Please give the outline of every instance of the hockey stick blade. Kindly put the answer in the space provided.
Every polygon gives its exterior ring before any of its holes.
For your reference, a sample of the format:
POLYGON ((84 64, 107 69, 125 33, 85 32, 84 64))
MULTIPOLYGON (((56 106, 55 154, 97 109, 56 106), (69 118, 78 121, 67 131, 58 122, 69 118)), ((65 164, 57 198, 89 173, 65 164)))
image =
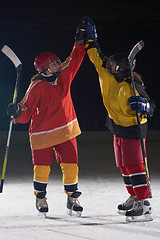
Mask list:
POLYGON ((134 59, 136 55, 144 46, 144 42, 142 40, 138 42, 133 48, 130 53, 128 57, 129 62, 133 62, 134 59))
POLYGON ((16 68, 23 63, 21 63, 21 62, 14 52, 6 45, 4 45, 1 50, 8 58, 12 61, 16 68))

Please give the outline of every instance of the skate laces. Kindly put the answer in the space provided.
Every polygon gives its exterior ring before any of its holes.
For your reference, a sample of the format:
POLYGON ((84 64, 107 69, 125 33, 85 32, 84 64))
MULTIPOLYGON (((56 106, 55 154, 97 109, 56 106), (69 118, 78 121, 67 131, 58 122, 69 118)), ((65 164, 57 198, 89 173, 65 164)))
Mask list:
POLYGON ((80 203, 78 199, 77 198, 73 198, 70 196, 69 195, 69 200, 72 205, 71 209, 70 210, 70 215, 72 216, 73 209, 75 206, 78 207, 80 206, 80 203))
POLYGON ((47 198, 38 199, 37 197, 38 203, 42 208, 44 208, 48 207, 47 200, 46 202, 47 198))
POLYGON ((143 200, 139 200, 141 201, 136 201, 134 202, 132 210, 138 211, 139 210, 143 208, 143 200))
POLYGON ((128 206, 134 203, 135 199, 135 196, 131 196, 125 201, 127 202, 122 203, 122 205, 127 207, 128 206))
POLYGON ((76 207, 80 206, 80 203, 78 199, 77 198, 73 198, 69 196, 69 198, 70 202, 74 205, 72 205, 72 210, 74 206, 78 206, 76 207))

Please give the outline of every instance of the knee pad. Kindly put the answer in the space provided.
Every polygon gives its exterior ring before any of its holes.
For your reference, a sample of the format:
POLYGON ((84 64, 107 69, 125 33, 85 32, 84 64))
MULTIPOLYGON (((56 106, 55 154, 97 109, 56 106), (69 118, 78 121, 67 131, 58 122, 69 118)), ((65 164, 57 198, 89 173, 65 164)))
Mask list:
POLYGON ((125 168, 128 174, 143 173, 145 172, 145 169, 143 163, 141 164, 129 165, 125 166, 125 168))
POLYGON ((50 174, 50 166, 39 165, 35 165, 34 168, 34 180, 41 182, 48 182, 49 172, 50 174))
POLYGON ((70 195, 77 190, 78 180, 78 168, 77 164, 69 163, 61 163, 60 165, 62 170, 63 176, 63 182, 65 191, 67 195, 70 195))
POLYGON ((66 184, 72 184, 78 182, 78 168, 77 164, 71 163, 62 163, 60 164, 63 175, 63 183, 66 184))

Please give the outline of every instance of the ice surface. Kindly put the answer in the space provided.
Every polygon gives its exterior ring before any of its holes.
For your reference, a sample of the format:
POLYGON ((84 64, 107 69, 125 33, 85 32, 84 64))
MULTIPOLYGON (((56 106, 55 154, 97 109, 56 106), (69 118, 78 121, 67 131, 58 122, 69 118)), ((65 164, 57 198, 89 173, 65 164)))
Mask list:
POLYGON ((79 199, 84 208, 83 214, 81 218, 71 217, 66 214, 66 196, 63 190, 61 179, 58 176, 50 179, 47 196, 50 210, 46 219, 39 217, 35 208, 35 199, 32 190, 32 179, 13 179, 15 180, 5 182, 4 192, 0 197, 0 207, 1 211, 0 216, 0 239, 7 240, 17 240, 21 239, 26 240, 30 239, 35 240, 56 239, 61 240, 66 239, 75 240, 82 239, 95 240, 99 239, 103 240, 110 239, 143 239, 148 240, 160 238, 160 209, 159 204, 160 197, 159 178, 154 178, 152 182, 152 186, 154 197, 151 201, 153 212, 153 216, 154 220, 152 222, 130 223, 126 223, 125 217, 117 214, 116 206, 128 197, 128 196, 121 183, 121 179, 103 178, 97 177, 86 179, 88 178, 82 178, 79 183, 79 188, 83 193, 79 199))
MULTIPOLYGON (((35 206, 35 198, 33 194, 32 177, 32 167, 30 149, 28 144, 28 133, 26 139, 21 132, 14 135, 14 131, 10 148, 6 174, 3 191, 0 195, 0 239, 7 240, 79 240, 83 239, 92 240, 130 240, 144 240, 160 239, 160 161, 158 160, 160 155, 159 134, 156 135, 155 141, 152 136, 151 140, 148 144, 148 157, 151 175, 151 185, 154 198, 150 200, 152 207, 152 215, 154 220, 151 222, 127 223, 124 216, 118 215, 117 210, 117 205, 127 199, 128 195, 125 189, 119 169, 115 167, 112 142, 106 132, 104 137, 100 133, 100 140, 103 138, 104 141, 99 141, 97 135, 92 137, 88 140, 88 133, 83 141, 78 141, 79 161, 80 170, 79 179, 79 190, 83 193, 79 199, 84 209, 82 217, 80 218, 71 217, 66 214, 66 196, 63 189, 61 172, 58 165, 54 162, 50 176, 47 198, 49 206, 49 211, 47 219, 43 219, 38 216, 35 206)), ((0 146, 0 154, 3 156, 5 146, 0 146)), ((5 142, 1 136, 1 142, 5 142)))

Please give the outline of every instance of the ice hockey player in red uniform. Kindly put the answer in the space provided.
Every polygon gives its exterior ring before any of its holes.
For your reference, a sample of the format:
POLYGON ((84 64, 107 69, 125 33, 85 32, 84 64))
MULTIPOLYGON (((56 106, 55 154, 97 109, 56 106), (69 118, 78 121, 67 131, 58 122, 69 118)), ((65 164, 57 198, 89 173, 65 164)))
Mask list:
POLYGON ((148 221, 152 220, 150 203, 147 199, 150 197, 147 185, 145 168, 144 167, 140 141, 139 136, 139 131, 137 123, 136 113, 137 109, 140 113, 140 116, 143 140, 145 141, 147 130, 147 118, 152 116, 154 111, 155 105, 146 92, 140 75, 134 72, 134 79, 136 86, 137 96, 134 97, 131 81, 131 73, 128 58, 128 54, 124 53, 117 53, 108 58, 102 54, 102 53, 97 42, 97 36, 96 27, 93 21, 87 16, 85 17, 86 35, 86 42, 85 46, 88 56, 95 66, 97 72, 98 72, 103 102, 108 113, 107 122, 107 126, 114 136, 114 146, 116 165, 120 168, 126 188, 130 196, 126 201, 118 206, 118 212, 125 215, 127 221, 148 221))
POLYGON ((76 136, 78 136, 81 132, 73 105, 70 90, 71 84, 78 70, 85 55, 85 52, 83 38, 84 32, 82 27, 83 23, 77 28, 74 47, 69 57, 62 63, 55 53, 49 52, 45 52, 40 54, 35 58, 34 65, 38 73, 33 77, 24 97, 21 102, 15 105, 11 104, 9 105, 7 110, 8 114, 14 116, 14 123, 27 123, 31 118, 31 123, 29 128, 30 142, 34 167, 34 176, 33 180, 34 188, 34 193, 36 197, 36 206, 38 211, 44 213, 48 212, 48 205, 46 197, 46 192, 50 171, 50 166, 53 160, 53 150, 54 150, 57 162, 59 163, 63 174, 63 178, 64 190, 67 195, 67 207, 69 210, 69 214, 76 214, 80 216, 83 209, 78 200, 76 199, 82 194, 78 191, 78 158, 76 136))

